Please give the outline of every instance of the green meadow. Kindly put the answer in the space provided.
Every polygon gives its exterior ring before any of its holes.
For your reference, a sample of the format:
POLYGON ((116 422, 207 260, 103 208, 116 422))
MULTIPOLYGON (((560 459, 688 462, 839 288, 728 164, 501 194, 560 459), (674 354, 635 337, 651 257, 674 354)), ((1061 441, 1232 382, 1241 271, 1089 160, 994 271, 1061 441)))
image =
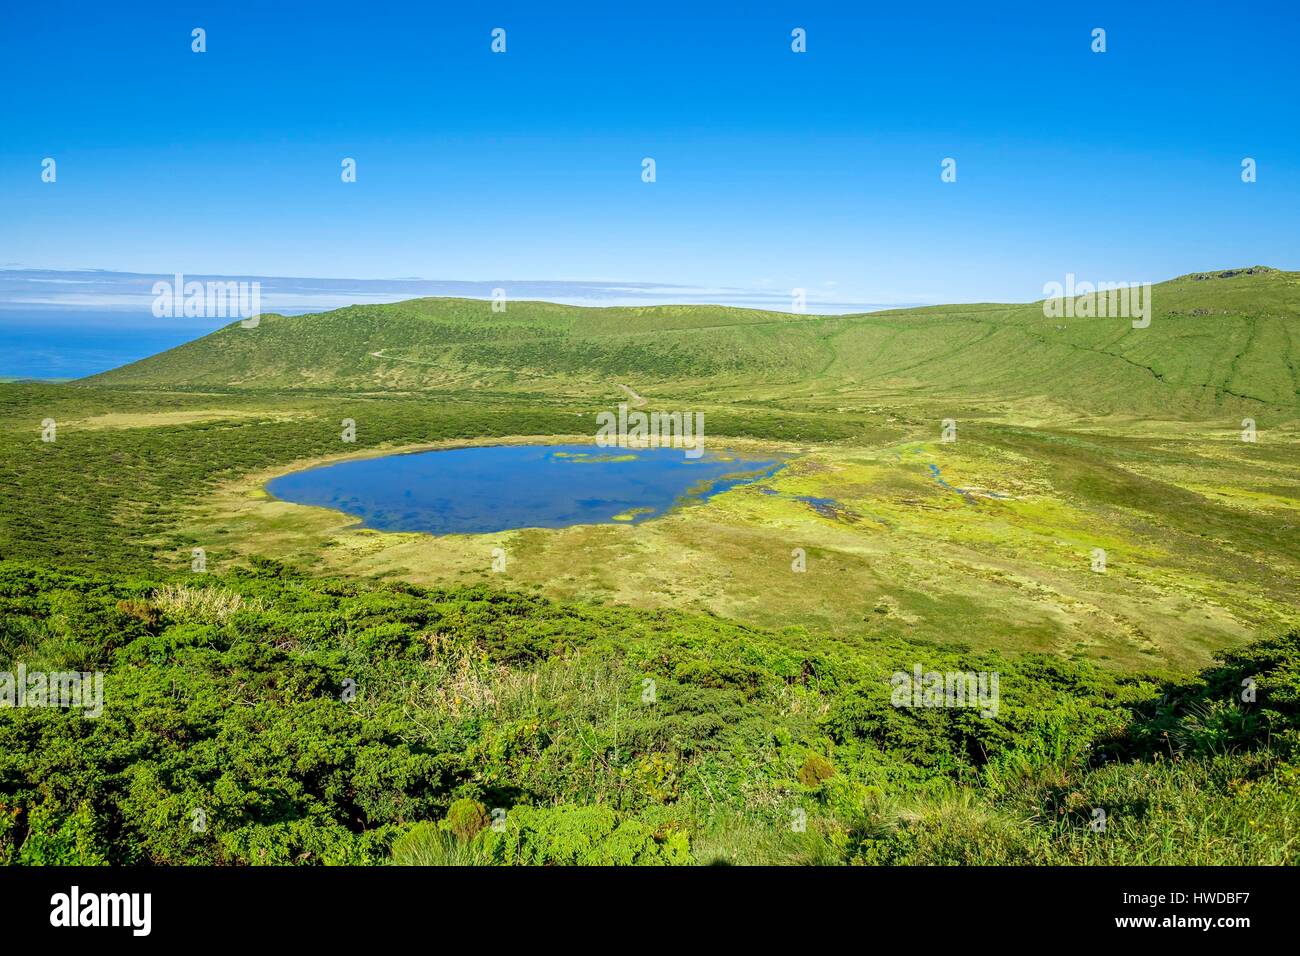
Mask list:
POLYGON ((1296 864, 1300 823, 1300 274, 1259 267, 1189 275, 1153 287, 1149 327, 1119 317, 1049 318, 1041 303, 959 305, 842 316, 794 315, 710 306, 586 309, 545 303, 426 299, 233 325, 168 352, 74 383, 0 382, 0 669, 105 671, 105 712, 96 719, 50 708, 0 709, 0 860, 13 863, 429 864, 834 863, 1296 864), (782 470, 645 522, 444 536, 371 531, 343 513, 274 500, 263 488, 272 477, 313 464, 400 451, 512 442, 592 442, 597 414, 641 397, 647 411, 703 411, 709 451, 779 454, 782 470), (1001 701, 994 717, 964 707, 894 707, 891 675, 927 671, 998 673, 1001 701), (510 557, 504 574, 492 570, 494 548, 510 557))

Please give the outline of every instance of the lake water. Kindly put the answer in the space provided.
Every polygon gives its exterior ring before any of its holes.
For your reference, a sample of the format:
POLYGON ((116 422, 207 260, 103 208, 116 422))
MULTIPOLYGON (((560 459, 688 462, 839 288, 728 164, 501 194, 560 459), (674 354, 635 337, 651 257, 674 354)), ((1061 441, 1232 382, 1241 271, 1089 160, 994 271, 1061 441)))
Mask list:
POLYGON ((592 445, 513 445, 452 449, 341 462, 275 478, 265 487, 272 496, 294 503, 332 508, 359 517, 366 527, 388 531, 415 531, 435 534, 492 532, 522 528, 554 528, 585 524, 636 523, 661 514, 680 502, 706 498, 732 487, 774 473, 782 464, 779 460, 730 456, 707 452, 698 459, 687 459, 681 449, 600 448, 592 445))

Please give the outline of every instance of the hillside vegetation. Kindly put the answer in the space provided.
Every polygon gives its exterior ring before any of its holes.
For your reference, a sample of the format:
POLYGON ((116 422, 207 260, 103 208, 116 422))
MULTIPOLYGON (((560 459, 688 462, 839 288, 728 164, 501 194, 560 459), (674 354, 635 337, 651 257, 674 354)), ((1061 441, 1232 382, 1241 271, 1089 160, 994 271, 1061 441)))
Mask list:
POLYGON ((352 863, 839 863, 1296 864, 1300 815, 1300 533, 1300 274, 1257 268, 1195 274, 1154 286, 1151 326, 1135 330, 1128 318, 1051 319, 1039 304, 948 306, 848 316, 793 315, 707 306, 587 309, 540 303, 429 299, 236 325, 141 362, 70 384, 0 383, 0 669, 105 671, 105 711, 94 719, 55 709, 0 709, 0 863, 352 863), (271 499, 264 482, 290 469, 362 455, 479 443, 591 439, 596 414, 626 400, 630 388, 653 410, 703 411, 710 449, 779 454, 781 471, 642 523, 441 536, 370 532, 344 514, 271 499), (915 667, 1000 675, 998 712, 893 705, 890 677, 915 667), (508 572, 491 572, 490 549, 509 553, 508 572))
POLYGON ((737 391, 765 395, 833 395, 862 386, 920 396, 1003 399, 1046 398, 1080 411, 1209 415, 1225 407, 1263 406, 1294 413, 1300 393, 1300 274, 1258 269, 1191 275, 1153 286, 1151 326, 1135 329, 1128 318, 1048 318, 1040 303, 933 307, 843 316, 796 315, 712 306, 581 308, 537 302, 510 302, 502 313, 487 301, 427 298, 389 305, 354 306, 326 313, 292 317, 267 315, 255 330, 237 324, 172 350, 85 381, 95 384, 142 387, 379 391, 461 389, 589 395, 627 377, 654 393, 724 395, 737 391))
POLYGON ((695 616, 555 603, 478 588, 439 590, 303 579, 272 563, 255 561, 251 569, 198 583, 51 572, 19 563, 0 563, 0 666, 21 658, 32 668, 108 671, 104 716, 93 720, 55 710, 14 710, 0 716, 0 861, 38 864, 595 863, 680 864, 693 863, 1296 863, 1300 830, 1300 635, 1258 641, 1195 678, 1173 681, 1112 674, 1043 654, 1005 658, 889 641, 857 651, 695 616), (891 707, 889 676, 919 661, 928 668, 1000 671, 1001 704, 993 720, 968 710, 891 707), (1238 699, 1245 680, 1255 685, 1253 702, 1238 699))

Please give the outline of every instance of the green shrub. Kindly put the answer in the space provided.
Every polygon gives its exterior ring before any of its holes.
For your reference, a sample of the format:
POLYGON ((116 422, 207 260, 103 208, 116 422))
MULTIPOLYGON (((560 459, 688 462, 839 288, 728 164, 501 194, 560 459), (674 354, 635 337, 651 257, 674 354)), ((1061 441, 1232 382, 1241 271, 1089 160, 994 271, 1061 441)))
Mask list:
POLYGON ((19 851, 19 862, 29 865, 84 866, 106 865, 107 861, 100 850, 101 838, 97 831, 97 821, 89 803, 83 802, 68 814, 55 806, 43 804, 32 809, 29 814, 27 835, 19 851))
POLYGON ((835 770, 829 760, 816 753, 808 755, 798 772, 797 777, 800 783, 809 788, 816 788, 835 775, 835 770))
POLYGON ((509 811, 502 830, 488 829, 482 836, 486 855, 496 865, 684 865, 692 862, 688 838, 684 832, 668 828, 656 830, 638 819, 620 816, 605 806, 562 806, 551 808, 518 807, 509 811))
POLYGON ((448 830, 464 843, 471 840, 491 822, 487 809, 479 801, 463 798, 451 803, 445 822, 448 830))

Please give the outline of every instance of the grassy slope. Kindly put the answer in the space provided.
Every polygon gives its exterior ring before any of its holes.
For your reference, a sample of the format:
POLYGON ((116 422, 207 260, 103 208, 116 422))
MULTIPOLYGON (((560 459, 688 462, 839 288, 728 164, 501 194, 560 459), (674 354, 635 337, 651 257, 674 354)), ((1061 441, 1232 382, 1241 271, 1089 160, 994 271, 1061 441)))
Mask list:
POLYGON ((89 384, 143 387, 220 387, 365 391, 467 388, 508 392, 585 395, 622 377, 661 394, 728 394, 737 389, 784 395, 828 396, 865 385, 902 394, 956 399, 1041 397, 1083 411, 1212 415, 1225 408, 1259 408, 1293 416, 1298 395, 1300 274, 1271 271, 1229 276, 1185 277, 1155 286, 1152 326, 1135 330, 1127 319, 1050 319, 1039 304, 948 306, 847 316, 800 316, 709 306, 586 309, 534 302, 512 302, 505 313, 493 313, 487 301, 427 299, 295 317, 267 316, 256 330, 232 326, 157 356, 84 380, 89 384))

